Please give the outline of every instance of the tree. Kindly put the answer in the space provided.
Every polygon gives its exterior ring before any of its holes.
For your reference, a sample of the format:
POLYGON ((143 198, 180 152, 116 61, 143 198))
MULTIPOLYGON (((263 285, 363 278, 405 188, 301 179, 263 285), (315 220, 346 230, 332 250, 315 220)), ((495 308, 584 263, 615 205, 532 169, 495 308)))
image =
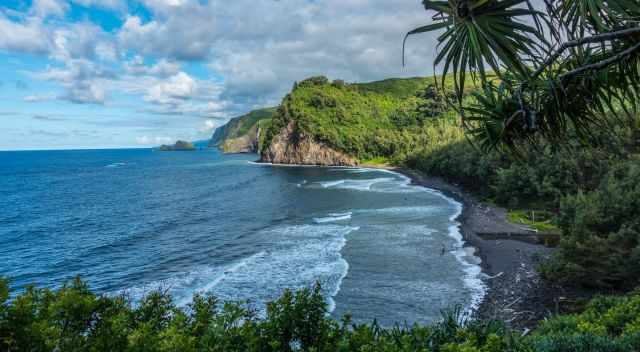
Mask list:
POLYGON ((515 149, 524 142, 534 142, 541 136, 552 142, 561 140, 569 129, 574 130, 582 140, 587 140, 593 127, 604 127, 612 119, 605 119, 604 115, 633 116, 636 112, 640 87, 640 3, 636 0, 546 0, 538 8, 529 0, 457 0, 441 1, 423 0, 425 10, 435 12, 432 23, 409 31, 405 38, 416 34, 435 31, 444 31, 438 38, 438 51, 433 67, 442 65, 443 75, 440 83, 443 87, 448 74, 452 72, 455 97, 450 103, 460 112, 464 126, 480 145, 487 149, 504 146, 515 149), (469 98, 464 95, 469 75, 475 87, 469 98))

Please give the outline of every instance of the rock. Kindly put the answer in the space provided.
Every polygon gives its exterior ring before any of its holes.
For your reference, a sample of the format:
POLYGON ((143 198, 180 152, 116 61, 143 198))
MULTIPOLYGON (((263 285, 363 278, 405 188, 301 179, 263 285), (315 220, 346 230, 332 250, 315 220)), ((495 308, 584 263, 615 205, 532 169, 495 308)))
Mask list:
POLYGON ((174 145, 163 145, 159 147, 160 152, 161 151, 195 151, 196 149, 194 145, 190 142, 182 141, 178 140, 174 145))
POLYGON ((248 133, 237 138, 232 138, 224 140, 221 147, 224 153, 254 153, 258 152, 261 129, 256 123, 254 126, 252 126, 248 133))
POLYGON ((354 158, 342 152, 336 150, 323 143, 317 141, 310 135, 297 129, 294 121, 291 121, 280 133, 273 138, 270 145, 263 151, 260 161, 265 162, 279 164, 316 165, 325 166, 354 166, 358 165, 358 161, 354 158))

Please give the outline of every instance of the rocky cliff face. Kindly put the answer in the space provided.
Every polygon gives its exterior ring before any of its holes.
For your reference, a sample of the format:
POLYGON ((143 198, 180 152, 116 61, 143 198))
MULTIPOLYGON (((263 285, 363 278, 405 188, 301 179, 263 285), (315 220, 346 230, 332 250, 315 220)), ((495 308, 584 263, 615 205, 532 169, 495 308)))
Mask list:
POLYGON ((336 150, 322 143, 315 141, 313 137, 296 129, 295 122, 292 121, 277 135, 273 138, 269 146, 262 152, 260 161, 264 162, 280 164, 313 165, 332 166, 355 166, 359 163, 356 159, 342 152, 336 150))
POLYGON ((237 138, 233 138, 229 139, 223 141, 222 145, 222 149, 224 153, 258 153, 258 147, 261 130, 257 125, 253 126, 248 133, 244 135, 237 138))

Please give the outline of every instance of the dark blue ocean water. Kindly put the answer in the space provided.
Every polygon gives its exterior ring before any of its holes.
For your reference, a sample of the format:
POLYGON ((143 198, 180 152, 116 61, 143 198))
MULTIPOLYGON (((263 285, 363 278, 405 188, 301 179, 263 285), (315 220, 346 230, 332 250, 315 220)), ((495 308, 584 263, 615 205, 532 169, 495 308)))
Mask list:
POLYGON ((93 290, 112 295, 125 291, 137 299, 155 287, 169 289, 182 305, 196 292, 209 290, 224 300, 246 300, 257 309, 280 295, 284 289, 310 286, 317 280, 322 283, 329 303, 336 317, 350 311, 358 322, 376 318, 384 324, 396 322, 428 322, 437 318, 441 309, 456 304, 475 305, 483 294, 476 258, 463 247, 455 220, 461 205, 434 191, 410 185, 405 177, 390 172, 362 169, 269 166, 252 163, 256 155, 223 155, 214 150, 166 153, 147 150, 89 150, 75 151, 0 152, 0 275, 8 277, 17 293, 28 283, 55 288, 77 275, 88 281, 93 290))

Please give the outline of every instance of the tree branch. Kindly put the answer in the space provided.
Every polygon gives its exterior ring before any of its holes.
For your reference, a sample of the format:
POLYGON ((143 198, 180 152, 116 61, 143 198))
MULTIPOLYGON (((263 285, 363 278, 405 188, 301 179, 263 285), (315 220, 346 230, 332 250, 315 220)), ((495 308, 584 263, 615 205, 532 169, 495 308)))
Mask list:
POLYGON ((560 57, 564 51, 570 48, 587 44, 596 43, 600 43, 627 36, 638 33, 640 33, 640 26, 628 29, 612 32, 605 33, 570 41, 563 43, 530 77, 530 79, 537 78, 543 71, 560 57))
POLYGON ((614 56, 596 63, 583 66, 560 75, 558 78, 562 81, 567 78, 577 75, 584 72, 594 70, 598 70, 608 66, 612 64, 622 60, 626 57, 632 54, 636 51, 640 50, 640 42, 632 47, 629 48, 619 53, 614 56))

